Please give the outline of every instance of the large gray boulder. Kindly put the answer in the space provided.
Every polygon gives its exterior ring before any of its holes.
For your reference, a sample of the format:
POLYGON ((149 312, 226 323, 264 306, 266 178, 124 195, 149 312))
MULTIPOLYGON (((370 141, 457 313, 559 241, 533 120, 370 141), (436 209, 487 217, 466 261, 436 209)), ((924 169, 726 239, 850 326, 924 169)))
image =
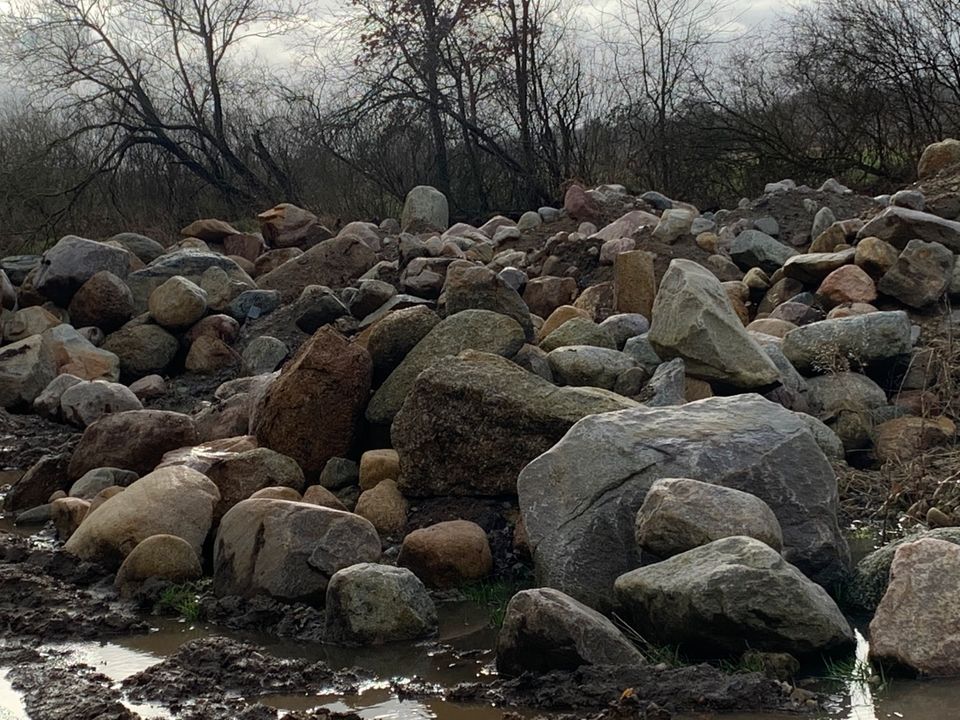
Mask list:
POLYGON ((618 609, 632 626, 649 641, 699 652, 738 655, 749 649, 800 655, 829 651, 853 644, 853 632, 845 617, 824 589, 811 581, 767 545, 753 538, 738 536, 718 540, 653 565, 636 569, 617 578, 615 588, 618 609))
POLYGON ((64 546, 65 551, 86 560, 91 560, 113 567, 118 567, 125 557, 143 540, 153 535, 162 534, 174 535, 188 542, 197 555, 201 555, 204 542, 212 524, 214 508, 219 499, 219 493, 216 487, 207 477, 187 467, 165 467, 157 470, 134 482, 122 492, 111 497, 87 516, 64 546))
POLYGON ((775 365, 746 330, 735 312, 721 283, 712 273, 692 261, 676 259, 672 261, 661 282, 654 305, 649 339, 657 354, 665 360, 681 356, 685 361, 687 372, 695 377, 744 389, 776 385, 781 375, 775 365))
POLYGON ((336 572, 357 563, 376 562, 381 554, 380 540, 374 527, 365 519, 350 513, 305 503, 263 498, 251 498, 236 504, 221 520, 214 548, 214 591, 218 596, 237 595, 247 597, 265 595, 288 601, 309 602, 322 605, 329 582, 336 572))
POLYGON ((522 327, 512 318, 487 310, 467 310, 446 318, 431 329, 416 345, 386 379, 371 399, 366 411, 366 417, 371 423, 385 425, 391 423, 403 404, 418 375, 439 360, 456 355, 465 350, 473 350, 511 357, 517 353, 524 344, 525 336, 522 327))
POLYGON ((440 191, 430 186, 418 186, 410 190, 406 197, 401 217, 401 226, 404 231, 414 233, 437 231, 442 232, 448 229, 449 223, 449 206, 446 196, 440 191))
POLYGON ((824 320, 799 327, 787 333, 782 344, 783 353, 801 373, 826 372, 847 369, 851 362, 856 366, 865 366, 909 353, 911 348, 911 323, 908 315, 902 311, 868 313, 864 315, 824 320))
POLYGON ((960 252, 960 222, 948 220, 929 213, 898 206, 890 206, 861 228, 857 238, 876 237, 889 243, 898 249, 903 249, 911 240, 918 239, 928 242, 937 242, 954 252, 960 252))
POLYGON ((561 592, 550 588, 539 588, 519 592, 513 596, 507 607, 502 627, 497 638, 496 653, 497 670, 501 675, 518 676, 525 672, 571 671, 583 665, 642 665, 644 660, 638 650, 608 618, 561 592))
POLYGON ((581 388, 559 388, 503 358, 488 353, 467 352, 435 364, 420 374, 392 426, 392 443, 400 458, 400 488, 406 496, 476 495, 515 495, 517 475, 524 466, 555 443, 578 420, 586 415, 637 406, 635 402, 602 390, 581 388))
POLYGON ((82 429, 93 423, 105 414, 142 409, 142 403, 129 388, 121 384, 103 381, 77 383, 64 391, 60 399, 61 412, 64 420, 82 429))
POLYGON ((632 357, 620 351, 585 345, 560 347, 548 353, 547 357, 554 380, 558 385, 596 387, 613 390, 621 373, 638 366, 632 357))
POLYGON ((419 639, 434 634, 437 628, 437 615, 433 601, 423 583, 408 569, 370 563, 360 563, 338 571, 331 578, 326 591, 325 614, 325 641, 348 644, 377 645, 389 642, 419 639))
POLYGON ((74 293, 97 273, 106 270, 121 278, 125 278, 129 272, 130 254, 125 250, 102 243, 74 236, 66 236, 44 253, 34 279, 34 289, 45 297, 53 301, 60 307, 67 307, 74 293))
POLYGON ((667 478, 655 481, 637 515, 636 532, 637 543, 640 548, 660 558, 668 558, 725 537, 747 536, 760 540, 780 553, 783 543, 782 531, 775 515, 767 504, 755 496, 735 489, 684 478, 667 478))
POLYGON ((45 341, 43 335, 34 335, 18 342, 0 348, 0 406, 7 408, 30 407, 57 375, 58 367, 51 343, 45 341))
POLYGON ((845 575, 850 555, 837 520, 838 489, 835 475, 804 418, 754 394, 729 397, 715 397, 677 407, 637 408, 586 417, 571 428, 561 441, 524 468, 517 481, 520 505, 540 584, 555 587, 599 609, 611 606, 613 579, 640 564, 634 537, 635 517, 653 483, 662 478, 687 477, 751 493, 770 505, 783 530, 784 557, 822 585, 832 584, 845 575))

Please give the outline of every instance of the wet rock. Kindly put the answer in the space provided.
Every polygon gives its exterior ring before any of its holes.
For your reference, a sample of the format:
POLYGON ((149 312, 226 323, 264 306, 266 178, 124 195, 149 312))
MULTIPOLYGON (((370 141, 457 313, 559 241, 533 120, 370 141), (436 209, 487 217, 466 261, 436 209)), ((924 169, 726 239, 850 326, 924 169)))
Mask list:
POLYGON ((738 490, 689 479, 665 479, 653 483, 636 517, 636 540, 640 548, 660 558, 668 558, 725 537, 744 536, 755 538, 780 553, 783 543, 782 531, 775 515, 767 504, 755 496, 738 490))
POLYGON ((121 278, 125 278, 129 271, 129 252, 101 243, 74 236, 65 236, 55 246, 43 253, 33 284, 35 290, 61 307, 67 307, 75 292, 98 272, 108 271, 121 278))
POLYGON ((214 554, 214 591, 218 596, 233 595, 248 597, 264 594, 278 599, 322 604, 329 580, 337 571, 358 563, 378 561, 381 553, 380 541, 375 529, 368 521, 356 515, 305 503, 261 498, 244 500, 232 508, 222 519, 216 540, 214 554))
POLYGON ((95 326, 107 333, 117 330, 133 316, 134 309, 133 296, 125 282, 119 277, 108 271, 99 271, 81 286, 72 299, 69 306, 69 314, 75 327, 95 326))
POLYGON ((133 325, 129 324, 118 331, 107 336, 103 349, 116 355, 119 359, 121 374, 137 379, 147 375, 162 373, 171 364, 179 349, 179 343, 175 337, 159 326, 150 324, 133 325))
POLYGON ((183 447, 196 445, 198 440, 196 426, 189 416, 174 412, 154 410, 134 410, 106 415, 87 427, 70 461, 68 474, 70 479, 76 480, 90 470, 106 466, 135 471, 142 476, 153 470, 159 463, 166 452, 183 447), (117 442, 117 438, 123 438, 123 442, 117 442))
POLYGON ((110 498, 86 518, 64 547, 65 551, 83 559, 96 561, 111 567, 118 567, 127 555, 143 540, 153 535, 162 534, 176 535, 188 542, 198 557, 211 526, 215 506, 219 499, 219 493, 215 485, 202 474, 186 467, 165 467, 144 476, 120 493, 110 498))
POLYGON ((78 383, 65 390, 61 396, 60 405, 64 420, 81 428, 85 428, 107 414, 135 410, 142 410, 142 404, 135 394, 124 385, 102 381, 78 383))
POLYGON ((527 672, 545 672, 553 670, 572 670, 585 665, 642 665, 644 661, 640 653, 606 617, 559 591, 547 588, 520 591, 514 595, 507 606, 502 627, 497 638, 496 656, 497 670, 502 676, 517 676, 527 672))
POLYGON ((730 537, 710 543, 656 564, 631 571, 617 578, 615 588, 618 607, 643 636, 651 641, 703 651, 737 655, 748 649, 784 652, 801 655, 828 651, 853 644, 853 633, 847 621, 825 590, 808 579, 766 544, 749 537, 730 537))
POLYGON ((960 634, 960 622, 956 610, 960 597, 960 546, 929 537, 902 545, 896 551, 890 569, 890 580, 886 591, 870 624, 870 658, 906 666, 922 674, 930 676, 960 676, 960 659, 955 651, 960 634))
POLYGON ((653 483, 660 478, 687 477, 751 493, 767 503, 776 515, 784 534, 784 557, 824 586, 844 576, 850 557, 837 523, 837 486, 834 472, 802 417, 756 395, 713 398, 673 408, 637 408, 585 417, 557 444, 522 470, 518 482, 520 504, 535 560, 538 582, 560 589, 596 608, 610 607, 614 578, 639 564, 633 535, 636 514, 653 483))
POLYGON ((157 579, 179 584, 199 579, 202 575, 202 569, 195 549, 184 539, 175 535, 165 534, 157 534, 150 536, 139 542, 122 563, 116 575, 114 585, 121 594, 127 596, 133 594, 140 585, 148 580, 157 579))
POLYGON ((800 372, 824 372, 841 364, 852 361, 862 366, 909 353, 911 346, 911 330, 909 317, 902 311, 878 312, 859 316, 819 321, 797 328, 786 335, 782 346, 784 354, 800 372))
POLYGON ((442 589, 458 587, 481 580, 492 572, 493 560, 487 535, 479 525, 465 520, 454 520, 442 522, 413 531, 404 538, 397 561, 398 565, 409 569, 429 587, 442 589))
POLYGON ((251 429, 262 445, 294 458, 308 475, 319 473, 330 458, 347 455, 355 441, 359 421, 370 390, 372 363, 366 350, 356 343, 352 343, 329 326, 319 330, 284 368, 279 376, 266 390, 262 405, 251 422, 251 429))
POLYGON ((514 319, 486 310, 467 310, 451 316, 436 325, 406 356, 375 393, 366 410, 367 420, 375 424, 386 425, 391 423, 403 404, 415 381, 422 372, 438 361, 455 355, 467 349, 511 357, 524 345, 524 332, 514 319))
POLYGON ((408 569, 362 562, 334 573, 327 587, 325 604, 326 618, 325 636, 328 642, 367 645, 375 645, 404 640, 413 640, 429 636, 436 632, 437 616, 433 601, 422 582, 408 569))
POLYGON ((695 263, 685 260, 673 260, 663 277, 654 307, 649 339, 657 354, 664 360, 682 356, 690 374, 697 378, 724 383, 745 389, 771 385, 777 382, 780 373, 747 332, 733 310, 721 284, 713 275, 695 263))
POLYGON ((413 497, 448 495, 498 495, 516 493, 516 475, 523 466, 561 438, 571 425, 585 415, 629 407, 633 401, 597 389, 559 388, 504 359, 492 354, 469 352, 433 365, 419 375, 392 427, 392 443, 400 458, 399 486, 405 495, 413 497))
POLYGON ((894 297, 904 304, 917 309, 925 307, 938 301, 947 290, 953 273, 955 260, 953 252, 937 242, 926 243, 921 240, 911 240, 906 246, 896 262, 880 280, 878 287, 883 294, 894 297))

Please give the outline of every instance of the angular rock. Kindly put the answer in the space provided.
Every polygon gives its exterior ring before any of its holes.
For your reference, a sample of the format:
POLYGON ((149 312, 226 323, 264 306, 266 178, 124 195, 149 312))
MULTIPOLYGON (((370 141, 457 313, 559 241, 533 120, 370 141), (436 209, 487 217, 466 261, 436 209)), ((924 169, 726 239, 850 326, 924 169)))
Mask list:
POLYGON ((240 232, 228 223, 218 219, 209 218, 195 220, 181 230, 181 236, 188 238, 198 238, 206 242, 221 242, 229 236, 236 235, 240 232))
POLYGON ((86 380, 95 380, 102 379, 113 382, 119 379, 121 370, 119 357, 105 348, 99 348, 71 326, 66 324, 62 324, 43 332, 43 343, 49 346, 57 364, 58 372, 71 374, 86 380))
POLYGON ((278 368, 289 355, 289 349, 283 341, 270 336, 262 335, 253 339, 242 353, 242 361, 246 373, 253 375, 258 375, 272 372, 278 368))
POLYGON ((196 284, 182 277, 175 276, 160 285, 151 293, 148 305, 151 316, 159 326, 169 329, 185 329, 197 322, 207 313, 207 293, 196 284))
POLYGON ((316 215, 289 203, 283 203, 257 215, 264 238, 271 247, 286 248, 297 246, 309 246, 328 239, 333 235, 327 228, 323 227, 316 215))
POLYGON ((559 443, 525 467, 518 479, 520 506, 535 561, 538 582, 561 590, 600 610, 611 605, 613 579, 639 564, 633 535, 636 514, 654 481, 664 478, 687 477, 751 493, 767 503, 776 515, 783 532, 785 558, 824 586, 839 580, 845 574, 850 555, 837 521, 838 492, 835 474, 803 417, 755 395, 742 395, 726 398, 717 397, 670 408, 637 408, 586 417, 574 426, 559 443))
POLYGON ((874 237, 865 237, 858 242, 856 248, 855 263, 871 276, 879 278, 892 268, 897 261, 899 253, 891 244, 874 237))
POLYGON ((35 335, 26 339, 0 348, 0 406, 5 408, 32 407, 34 401, 57 375, 58 368, 52 346, 40 335, 35 335))
POLYGON ((511 495, 515 493, 517 473, 529 462, 550 447, 578 420, 586 415, 631 407, 636 403, 625 398, 592 388, 559 388, 506 360, 491 354, 468 352, 435 364, 419 375, 392 427, 392 443, 400 458, 399 486, 405 495, 413 497, 456 495, 511 495))
POLYGON ((322 328, 301 348, 296 357, 285 366, 280 375, 268 388, 262 403, 251 423, 251 430, 262 445, 294 458, 308 476, 318 474, 330 458, 347 455, 353 445, 371 385, 372 365, 369 355, 360 345, 350 342, 331 327, 322 328))
POLYGON ((921 240, 911 240, 903 250, 894 266, 881 278, 878 287, 883 294, 894 297, 908 306, 919 309, 938 301, 947 290, 953 274, 955 260, 953 252, 937 242, 926 243, 921 240))
POLYGON ((639 632, 650 641, 702 652, 736 655, 750 649, 806 655, 852 646, 854 638, 850 625, 826 591, 808 579, 770 547, 756 539, 741 536, 721 539, 656 564, 631 571, 617 578, 615 588, 618 609, 639 632))
POLYGON ((895 206, 890 206, 865 225, 858 233, 858 238, 876 237, 901 250, 912 240, 918 239, 927 242, 938 242, 953 252, 960 252, 960 222, 944 219, 932 214, 895 206))
POLYGON ((132 484, 122 492, 108 499, 86 518, 64 547, 65 551, 82 559, 99 562, 110 567, 118 567, 140 542, 153 535, 164 534, 174 535, 186 541, 198 557, 211 526, 215 504, 219 499, 219 494, 212 482, 200 473, 185 467, 166 467, 146 475, 132 484))
POLYGON ((654 271, 654 254, 641 250, 619 253, 614 260, 614 310, 619 313, 638 313, 650 319, 657 290, 656 278, 654 271))
POLYGON ((279 291, 285 304, 294 301, 307 285, 321 285, 333 288, 343 287, 361 276, 377 262, 377 256, 368 245, 354 236, 346 236, 323 241, 306 252, 289 260, 270 272, 258 277, 258 285, 262 289, 279 291))
POLYGON ((870 303, 876 300, 877 294, 876 287, 873 280, 866 272, 856 265, 846 265, 830 273, 823 281, 817 290, 817 296, 823 306, 828 308, 847 303, 870 303))
POLYGON ((38 396, 33 403, 33 409, 36 414, 52 420, 61 420, 60 400, 64 392, 71 387, 84 382, 81 378, 68 374, 62 374, 56 376, 38 396))
POLYGON ((129 271, 129 259, 130 255, 127 251, 101 243, 74 236, 66 236, 43 254, 33 284, 35 290, 61 307, 67 307, 75 292, 96 274, 101 271, 108 271, 121 278, 125 278, 129 271))
POLYGON ((571 277, 561 277, 547 276, 533 279, 526 283, 523 298, 531 313, 546 318, 560 306, 569 305, 573 303, 579 291, 576 280, 571 277))
POLYGON ((61 324, 61 319, 41 306, 33 306, 18 310, 4 317, 3 328, 3 340, 8 343, 18 342, 35 335, 40 335, 45 331, 61 324))
POLYGON ((608 618, 559 591, 547 587, 517 592, 507 606, 502 627, 497 637, 496 660, 498 673, 505 676, 518 676, 526 672, 572 671, 583 665, 613 666, 618 665, 642 665, 644 661, 639 651, 608 618))
POLYGON ((757 230, 745 230, 735 238, 730 248, 730 257, 742 270, 748 270, 754 267, 759 267, 768 273, 772 273, 785 265, 789 258, 797 254, 795 250, 781 243, 777 240, 757 230))
POLYGON ((683 357, 689 373, 695 377, 746 389, 772 385, 778 381, 779 373, 775 366, 744 328, 734 311, 722 286, 712 274, 695 263, 685 260, 673 260, 664 276, 654 305, 649 339, 658 355, 665 359, 683 357))
POLYGON ((322 604, 331 578, 340 570, 359 563, 376 562, 381 554, 380 540, 372 525, 360 516, 310 504, 258 497, 245 500, 233 507, 222 519, 214 547, 214 592, 220 597, 234 595, 249 597, 265 595, 286 601, 322 604))
POLYGON ((840 363, 853 361, 860 366, 867 366, 873 363, 909 353, 911 346, 911 325, 908 315, 900 310, 813 322, 786 333, 782 348, 785 355, 800 372, 825 372, 840 363))
POLYGON ((524 345, 524 331, 516 321, 504 315, 486 310, 467 310, 448 317, 430 330, 387 378, 371 399, 366 411, 367 420, 375 424, 385 425, 392 422, 420 373, 441 360, 455 355, 467 349, 511 357, 524 345))
POLYGON ((550 352, 547 356, 555 384, 567 386, 586 386, 613 390, 621 373, 636 367, 636 363, 630 356, 616 350, 585 345, 563 346, 550 352))
POLYGON ((465 310, 476 309, 487 310, 502 314, 515 320, 524 330, 525 338, 529 341, 535 337, 529 309, 519 294, 490 269, 465 261, 454 261, 448 268, 443 293, 448 317, 465 310))

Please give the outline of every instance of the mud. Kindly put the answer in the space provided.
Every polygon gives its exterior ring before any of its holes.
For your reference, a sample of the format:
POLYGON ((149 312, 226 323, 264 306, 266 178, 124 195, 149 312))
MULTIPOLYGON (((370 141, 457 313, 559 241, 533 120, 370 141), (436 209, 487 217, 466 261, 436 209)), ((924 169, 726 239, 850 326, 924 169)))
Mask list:
POLYGON ((103 638, 147 632, 149 627, 130 606, 120 602, 113 591, 104 569, 96 565, 77 560, 60 551, 33 547, 27 539, 7 533, 0 533, 0 629, 5 639, 31 639, 45 641, 59 641, 103 638))
POLYGON ((22 415, 14 414, 0 408, 0 470, 28 468, 45 455, 53 455, 71 452, 80 439, 80 431, 70 426, 50 421, 35 415, 22 415))

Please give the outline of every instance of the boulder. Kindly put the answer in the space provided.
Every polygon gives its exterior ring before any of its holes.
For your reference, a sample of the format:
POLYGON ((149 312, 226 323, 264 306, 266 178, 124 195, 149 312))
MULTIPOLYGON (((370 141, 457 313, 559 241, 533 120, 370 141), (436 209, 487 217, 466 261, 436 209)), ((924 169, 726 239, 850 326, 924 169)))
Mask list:
POLYGON ((241 233, 228 223, 219 219, 207 218, 205 219, 199 219, 194 221, 182 229, 180 235, 186 238, 197 238, 206 242, 211 242, 218 243, 230 236, 241 233))
POLYGON ((146 376, 135 381, 129 385, 130 390, 142 401, 161 397, 167 392, 166 383, 162 376, 154 374, 146 376))
POLYGON ((358 515, 369 520, 380 534, 384 536, 401 536, 407 523, 408 515, 408 503, 398 488, 396 482, 390 478, 378 483, 375 487, 363 491, 359 496, 354 511, 358 515))
POLYGON ((662 359, 684 358, 689 375, 709 381, 714 381, 742 389, 770 386, 779 381, 779 371, 746 330, 736 314, 722 285, 711 273, 695 263, 687 260, 673 260, 662 279, 653 310, 649 340, 662 359))
POLYGON ((380 540, 373 526, 366 520, 356 515, 311 504, 259 497, 245 500, 235 506, 222 518, 214 547, 214 593, 220 597, 232 595, 247 597, 266 595, 285 601, 323 604, 328 584, 336 572, 359 563, 376 562, 381 556, 380 540))
POLYGON ((296 300, 307 285, 321 285, 333 288, 341 288, 355 280, 376 264, 377 258, 373 250, 365 243, 354 236, 345 236, 323 241, 306 252, 289 260, 273 270, 258 277, 258 285, 262 289, 279 291, 284 304, 296 300))
POLYGON ((496 644, 496 664, 498 673, 505 676, 518 676, 528 672, 543 673, 556 670, 571 671, 583 665, 615 666, 620 665, 638 666, 644 663, 643 657, 637 649, 608 618, 559 591, 549 588, 539 588, 519 592, 513 596, 507 606, 496 644))
POLYGON ((202 568, 196 552, 188 541, 178 536, 169 534, 156 534, 146 538, 136 545, 122 563, 115 577, 114 585, 123 597, 133 595, 142 584, 149 580, 160 580, 175 584, 181 584, 197 580, 202 577, 202 568))
POLYGON ((823 281, 817 290, 817 297, 825 309, 848 303, 872 303, 877 297, 876 287, 873 280, 866 272, 856 265, 845 265, 830 273, 823 281))
POLYGON ((326 642, 366 645, 378 645, 390 642, 419 639, 433 635, 437 628, 437 613, 432 599, 421 581, 411 572, 403 568, 369 563, 360 563, 336 572, 330 580, 326 590, 325 611, 325 638, 326 642))
POLYGON ((412 307, 402 308, 391 312, 373 324, 366 338, 366 345, 373 362, 375 377, 379 380, 387 377, 402 361, 411 350, 440 322, 439 316, 431 309, 423 305, 417 305, 412 307))
POLYGON ((777 518, 767 504, 755 496, 735 489, 689 479, 664 478, 653 483, 637 515, 636 524, 636 540, 640 549, 664 559, 726 537, 747 536, 760 540, 778 552, 782 551, 783 541, 782 532, 777 518))
POLYGON ((134 308, 133 296, 125 282, 113 273, 104 270, 96 273, 79 288, 69 304, 69 312, 72 324, 76 327, 95 326, 107 333, 117 330, 133 316, 134 308))
POLYGON ((150 314, 156 323, 164 328, 177 330, 190 327, 204 316, 207 310, 207 293, 196 284, 180 276, 174 276, 156 288, 150 295, 148 306, 150 314))
POLYGON ((577 184, 572 184, 565 193, 564 204, 564 209, 567 215, 572 219, 576 221, 589 221, 598 219, 601 213, 599 203, 584 190, 584 188, 577 184))
POLYGON ((51 300, 61 307, 67 307, 71 299, 81 286, 99 272, 108 271, 121 278, 125 278, 129 271, 130 255, 127 251, 102 243, 74 236, 66 236, 43 254, 33 282, 34 289, 43 296, 51 300))
POLYGON ((855 251, 855 264, 873 277, 877 278, 881 277, 895 265, 899 256, 898 250, 888 243, 875 237, 865 237, 857 243, 855 251))
POLYGON ((630 238, 640 229, 644 227, 655 228, 661 222, 658 216, 642 210, 635 210, 629 212, 592 235, 591 239, 607 242, 625 238, 630 238))
POLYGON ((917 456, 934 447, 947 445, 953 441, 956 435, 956 424, 947 417, 908 417, 891 419, 876 426, 874 433, 875 456, 882 463, 893 461, 904 461, 917 456))
POLYGON ((803 417, 754 394, 711 398, 676 407, 654 408, 641 407, 589 416, 578 422, 556 445, 522 469, 518 482, 520 506, 535 561, 538 583, 560 589, 599 609, 611 607, 613 579, 639 564, 634 537, 635 517, 654 481, 664 478, 688 477, 753 494, 768 504, 782 527, 785 558, 822 585, 830 585, 845 575, 850 555, 837 520, 838 491, 835 473, 803 417))
POLYGON ((628 370, 637 366, 636 362, 629 355, 615 350, 585 345, 574 345, 557 348, 548 353, 547 357, 554 381, 557 385, 570 386, 587 386, 613 390, 620 375, 628 370))
POLYGON ((634 401, 599 390, 582 388, 559 388, 507 360, 491 354, 468 352, 433 365, 418 376, 392 427, 392 443, 399 456, 400 468, 399 485, 404 494, 411 497, 455 495, 511 495, 515 493, 517 474, 525 465, 558 441, 575 422, 586 415, 634 406, 634 401))
POLYGON ((34 306, 21 309, 4 316, 2 339, 7 343, 19 342, 35 335, 39 335, 48 329, 58 326, 62 323, 61 319, 41 306, 34 306))
POLYGON ((430 330, 404 358, 383 383, 371 399, 366 411, 367 420, 375 424, 386 425, 391 423, 403 404, 415 381, 420 374, 439 360, 454 356, 467 349, 511 357, 523 346, 525 336, 522 327, 514 320, 504 315, 486 310, 467 310, 448 317, 430 330))
POLYGON ((956 651, 960 638, 960 615, 956 612, 960 598, 960 547, 952 543, 928 538, 901 545, 896 551, 890 569, 889 585, 870 624, 870 655, 874 660, 905 666, 925 676, 960 676, 960 657, 956 651))
POLYGON ((663 211, 659 222, 653 232, 653 238, 664 243, 671 244, 684 235, 690 233, 693 222, 697 214, 689 208, 671 208, 663 211))
POLYGON ((86 382, 82 379, 69 374, 61 374, 56 376, 38 396, 33 403, 33 409, 36 414, 51 420, 61 420, 61 413, 60 401, 64 392, 72 386, 86 382))
POLYGON ((398 453, 392 449, 378 449, 364 452, 361 457, 359 467, 359 484, 362 491, 371 489, 384 480, 397 480, 400 474, 399 459, 398 453))
POLYGON ((103 349, 116 355, 119 359, 120 370, 123 376, 131 378, 139 378, 149 375, 163 373, 172 362, 180 348, 176 337, 157 325, 149 324, 129 324, 119 330, 109 335, 104 342, 103 349))
POLYGON ((579 291, 577 281, 571 277, 544 276, 527 281, 522 297, 530 312, 542 318, 546 318, 559 307, 573 303, 579 291))
POLYGON ((826 652, 853 646, 853 631, 844 616, 825 590, 811 581, 766 544, 753 538, 737 536, 718 540, 653 565, 633 570, 617 578, 615 588, 618 610, 631 625, 650 642, 680 647, 690 652, 738 656, 749 649, 802 655, 826 652))
POLYGON ((401 227, 404 232, 419 233, 436 231, 443 232, 449 227, 449 208, 446 196, 440 191, 430 186, 417 186, 408 192, 401 215, 401 227))
POLYGON ((932 214, 902 207, 890 206, 861 228, 857 235, 859 239, 874 237, 889 243, 901 251, 910 241, 917 239, 927 242, 938 242, 953 252, 960 252, 960 222, 947 220, 932 214))
POLYGON ((248 498, 256 492, 267 487, 289 487, 299 492, 303 490, 305 482, 303 473, 296 461, 289 457, 264 447, 260 447, 232 453, 212 452, 213 461, 203 471, 217 487, 220 493, 220 501, 217 506, 215 514, 217 520, 235 505, 248 498))
POLYGON ((609 349, 615 351, 617 347, 616 341, 608 330, 602 328, 589 318, 579 317, 572 317, 540 340, 540 347, 543 351, 548 353, 560 347, 575 346, 589 346, 609 349))
POLYGON ((853 372, 837 371, 809 379, 806 384, 806 397, 809 414, 824 422, 841 440, 847 453, 858 450, 869 445, 873 429, 873 411, 887 404, 886 394, 876 383, 866 376, 853 372))
POLYGON ((35 335, 26 339, 0 348, 0 406, 6 408, 31 407, 36 399, 57 375, 58 368, 52 346, 40 335, 35 335))
POLYGON ((613 338, 617 348, 622 350, 630 339, 649 332, 649 322, 646 316, 636 313, 620 313, 609 317, 600 323, 600 329, 608 331, 613 338))
POLYGON ((789 258, 797 254, 795 250, 781 243, 774 238, 758 230, 749 229, 744 231, 737 235, 730 247, 730 257, 739 267, 745 271, 757 266, 771 274, 785 265, 789 258))
POLYGON ((243 362, 239 354, 223 341, 215 337, 204 335, 193 342, 185 360, 185 369, 189 372, 201 374, 213 374, 230 367, 238 366, 243 362))
POLYGON ((262 335, 252 339, 242 353, 243 370, 250 375, 258 375, 272 372, 282 365, 290 353, 288 346, 282 340, 266 335, 262 335))
MULTIPOLYGON (((911 240, 901 253, 897 261, 881 278, 878 287, 883 294, 894 297, 904 304, 917 309, 923 308, 940 300, 947 290, 953 275, 955 259, 953 252, 937 242, 925 242, 921 240, 911 240)), ((867 298, 862 302, 871 302, 867 298)))
POLYGON ((52 454, 43 456, 24 473, 11 487, 4 498, 3 507, 5 511, 16 513, 36 507, 48 502, 50 497, 58 491, 65 491, 70 487, 67 472, 70 459, 69 454, 52 454))
POLYGON ((43 342, 50 347, 55 359, 59 373, 68 373, 86 380, 102 379, 113 382, 119 379, 121 370, 119 357, 107 349, 98 347, 70 325, 61 324, 53 328, 46 330, 43 334, 43 342))
POLYGON ((614 310, 619 313, 638 313, 650 319, 657 290, 653 254, 642 250, 634 250, 618 254, 614 261, 614 310))
POLYGON ((853 262, 857 251, 851 248, 846 250, 820 253, 813 252, 791 256, 783 266, 783 276, 807 284, 817 284, 832 272, 853 262))
POLYGON ((397 561, 398 565, 409 569, 429 587, 440 589, 455 588, 482 580, 492 572, 493 566, 492 554, 486 534, 478 524, 464 520, 452 520, 443 522, 413 531, 404 538, 397 561))
POLYGON ((60 403, 63 420, 84 429, 106 414, 136 410, 142 410, 142 404, 135 394, 122 384, 103 381, 77 383, 66 390, 61 394, 60 403))
POLYGON ((129 232, 122 232, 109 237, 108 242, 122 247, 134 255, 143 263, 148 264, 164 253, 164 248, 159 242, 141 234, 129 232))
POLYGON ((75 498, 56 498, 49 506, 50 510, 50 517, 57 531, 58 538, 64 542, 70 539, 82 523, 92 512, 94 508, 92 502, 75 498))
POLYGON ((513 318, 523 329, 527 341, 534 339, 534 334, 530 311, 521 296, 493 271, 483 266, 479 266, 465 260, 459 260, 451 263, 447 270, 446 279, 443 291, 447 317, 465 310, 474 309, 488 310, 513 318))
POLYGON ((111 497, 89 514, 64 547, 65 551, 82 559, 99 562, 110 567, 119 567, 122 562, 140 542, 153 535, 164 534, 174 535, 186 541, 199 558, 212 522, 214 508, 220 497, 216 487, 208 478, 192 469, 184 467, 165 467, 150 473, 133 483, 122 492, 111 497))
POLYGON ((252 279, 236 262, 221 254, 204 250, 184 249, 163 255, 141 270, 130 273, 126 280, 134 299, 135 313, 144 313, 148 308, 148 302, 153 291, 172 277, 180 276, 198 286, 202 286, 204 274, 212 268, 218 268, 226 272, 228 282, 237 283, 249 288, 257 287, 252 279))
POLYGON ((68 494, 69 496, 87 500, 91 500, 106 488, 115 487, 124 488, 139 479, 138 473, 130 471, 107 467, 102 467, 89 471, 70 486, 68 494))
POLYGON ((873 614, 886 592, 890 575, 890 570, 896 551, 905 544, 928 538, 950 543, 960 546, 960 527, 947 527, 915 532, 885 545, 863 557, 854 568, 844 586, 843 598, 853 607, 873 614))
POLYGON ((922 154, 917 169, 918 178, 923 180, 934 176, 943 170, 960 163, 960 141, 953 139, 946 139, 926 146, 922 154))
POLYGON ((310 212, 290 203, 282 203, 257 215, 263 237, 272 248, 288 248, 298 246, 307 247, 329 239, 333 234, 320 223, 319 217, 310 212))
POLYGON ((909 353, 911 346, 911 324, 908 315, 901 311, 890 311, 813 322, 788 332, 784 338, 782 349, 788 359, 801 373, 829 371, 852 361, 862 367, 909 353))
POLYGON ((133 410, 105 415, 86 428, 74 452, 69 465, 68 475, 71 480, 77 480, 90 470, 106 466, 135 471, 142 477, 153 470, 160 462, 164 454, 172 450, 197 444, 198 440, 196 427, 191 417, 180 413, 157 410, 133 410))
POLYGON ((568 321, 574 318, 582 318, 592 322, 592 316, 586 311, 571 305, 565 305, 557 308, 547 317, 538 331, 538 337, 542 340, 549 336, 552 332, 560 327, 568 321))
POLYGON ((318 474, 330 458, 346 456, 353 445, 371 385, 372 363, 366 350, 357 343, 352 343, 328 325, 317 331, 292 360, 285 365, 279 376, 266 390, 262 403, 251 422, 251 430, 261 444, 295 459, 307 475, 318 474))

